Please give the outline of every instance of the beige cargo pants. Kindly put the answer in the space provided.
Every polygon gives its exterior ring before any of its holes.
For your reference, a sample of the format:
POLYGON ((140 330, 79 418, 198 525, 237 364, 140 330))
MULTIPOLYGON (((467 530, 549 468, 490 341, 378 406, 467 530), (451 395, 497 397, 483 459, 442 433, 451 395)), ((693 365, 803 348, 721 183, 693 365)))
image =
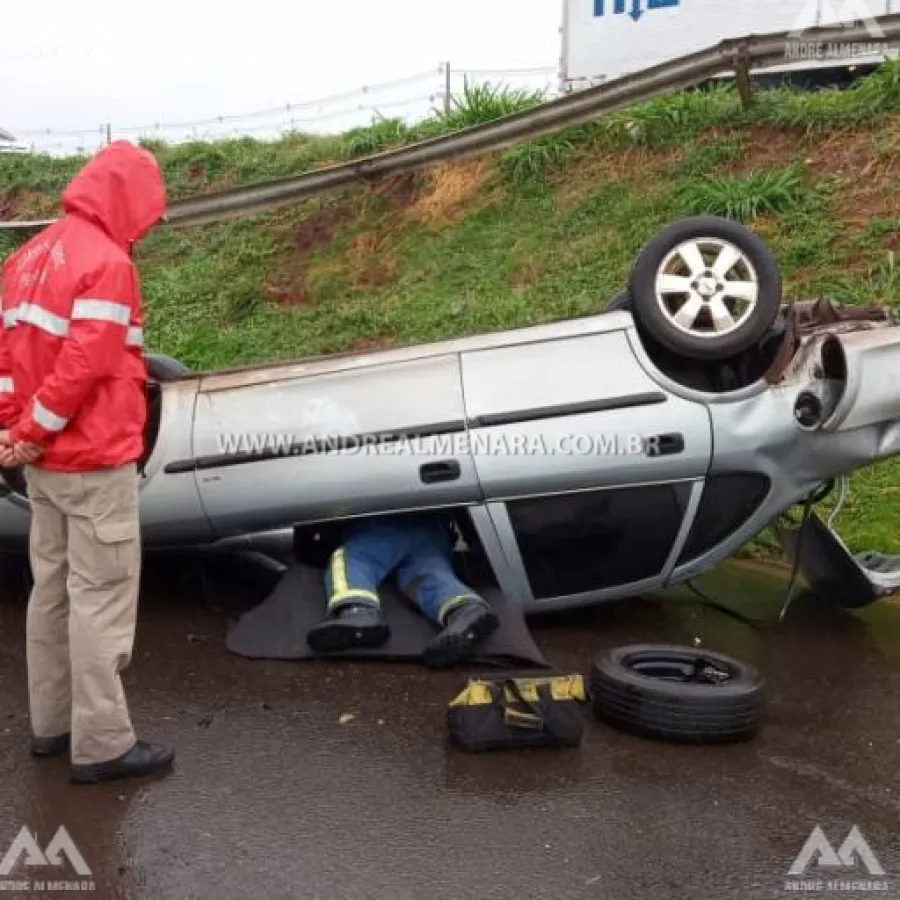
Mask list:
POLYGON ((77 474, 49 471, 30 466, 25 469, 31 508, 30 560, 34 582, 27 614, 27 663, 32 732, 37 737, 49 737, 71 732, 71 758, 76 765, 111 760, 128 751, 136 741, 120 676, 131 660, 137 612, 141 561, 137 467, 133 464, 118 468, 77 474))

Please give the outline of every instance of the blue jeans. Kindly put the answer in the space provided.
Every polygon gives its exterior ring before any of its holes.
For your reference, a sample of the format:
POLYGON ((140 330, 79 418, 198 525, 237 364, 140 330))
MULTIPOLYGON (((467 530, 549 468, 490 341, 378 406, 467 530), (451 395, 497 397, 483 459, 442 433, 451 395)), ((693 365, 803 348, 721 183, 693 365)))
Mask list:
POLYGON ((378 587, 396 569, 398 588, 412 600, 426 617, 442 626, 451 610, 467 602, 483 602, 479 596, 457 578, 452 566, 453 540, 440 518, 428 515, 378 517, 351 522, 345 527, 343 543, 332 556, 325 577, 329 613, 349 603, 379 605, 378 587))

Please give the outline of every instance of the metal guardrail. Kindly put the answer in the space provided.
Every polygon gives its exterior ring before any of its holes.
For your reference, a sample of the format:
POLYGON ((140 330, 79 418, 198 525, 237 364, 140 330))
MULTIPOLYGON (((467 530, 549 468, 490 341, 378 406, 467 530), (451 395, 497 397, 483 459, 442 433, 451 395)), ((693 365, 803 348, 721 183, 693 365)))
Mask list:
MULTIPOLYGON (((794 32, 777 32, 725 40, 716 45, 486 123, 349 162, 267 182, 258 182, 217 193, 174 202, 168 210, 167 221, 173 224, 202 224, 291 204, 308 197, 394 175, 497 151, 579 124, 630 105, 694 86, 729 69, 745 75, 748 69, 782 65, 788 60, 787 46, 798 41, 808 45, 842 45, 884 43, 900 38, 900 13, 875 18, 859 26, 826 26, 805 30, 799 40, 794 32), (874 22, 884 35, 874 38, 874 22)), ((27 222, 0 222, 0 229, 34 229, 50 223, 53 219, 27 222)))

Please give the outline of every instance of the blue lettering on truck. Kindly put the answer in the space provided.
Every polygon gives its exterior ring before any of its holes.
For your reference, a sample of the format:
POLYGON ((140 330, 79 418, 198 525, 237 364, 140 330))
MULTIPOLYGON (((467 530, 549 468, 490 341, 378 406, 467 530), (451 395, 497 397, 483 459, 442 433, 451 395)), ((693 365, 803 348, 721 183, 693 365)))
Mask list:
MULTIPOLYGON (((643 0, 613 0, 613 14, 626 14, 626 6, 629 7, 627 15, 637 22, 643 14, 642 4, 643 0)), ((658 9, 679 7, 681 0, 646 0, 646 10, 650 11, 658 9)), ((604 16, 606 12, 606 6, 609 0, 594 0, 594 17, 604 16)))

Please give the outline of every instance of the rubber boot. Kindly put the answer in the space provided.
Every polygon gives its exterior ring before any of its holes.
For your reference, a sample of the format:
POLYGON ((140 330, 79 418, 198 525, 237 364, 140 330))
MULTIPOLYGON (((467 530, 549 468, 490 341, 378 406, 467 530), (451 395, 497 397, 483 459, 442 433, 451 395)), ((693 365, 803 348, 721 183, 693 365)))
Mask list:
POLYGON ((448 616, 444 627, 423 651, 423 662, 431 668, 446 668, 472 656, 485 639, 496 631, 499 624, 498 618, 486 602, 474 600, 453 610, 448 616))
POLYGON ((322 654, 338 652, 353 648, 376 648, 387 642, 390 636, 390 629, 382 617, 379 606, 368 603, 341 606, 311 629, 307 636, 307 641, 313 652, 322 654))

